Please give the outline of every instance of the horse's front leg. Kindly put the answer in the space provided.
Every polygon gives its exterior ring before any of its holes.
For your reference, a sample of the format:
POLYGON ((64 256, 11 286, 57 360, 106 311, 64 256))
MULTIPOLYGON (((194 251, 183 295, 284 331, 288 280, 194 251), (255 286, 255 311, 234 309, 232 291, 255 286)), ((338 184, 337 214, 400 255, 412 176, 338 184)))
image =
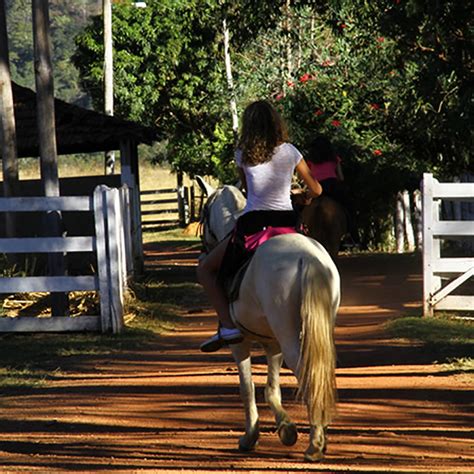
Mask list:
POLYGON ((239 450, 245 452, 255 450, 259 436, 259 419, 255 396, 255 387, 252 378, 250 348, 250 342, 244 339, 243 343, 231 345, 233 356, 238 366, 240 386, 240 394, 244 406, 246 422, 245 423, 245 435, 239 439, 239 450))
POLYGON ((283 360, 283 356, 278 343, 271 343, 269 344, 263 344, 267 357, 268 371, 268 376, 265 391, 265 398, 271 409, 275 417, 277 431, 281 441, 284 445, 291 446, 295 444, 297 440, 297 429, 295 423, 293 423, 288 414, 284 409, 281 402, 280 373, 283 360))

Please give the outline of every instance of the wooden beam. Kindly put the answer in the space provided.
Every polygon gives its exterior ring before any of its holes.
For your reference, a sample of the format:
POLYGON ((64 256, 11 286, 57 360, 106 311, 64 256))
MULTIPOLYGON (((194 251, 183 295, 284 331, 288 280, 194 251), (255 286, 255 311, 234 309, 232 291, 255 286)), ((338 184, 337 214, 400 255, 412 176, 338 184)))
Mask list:
MULTIPOLYGON (((55 123, 53 71, 51 56, 51 46, 49 28, 49 7, 48 0, 32 0, 33 16, 33 30, 35 65, 35 76, 37 104, 37 124, 39 140, 41 169, 41 176, 45 196, 59 196, 60 192, 58 174, 55 123)), ((51 211, 44 217, 46 235, 57 236, 62 235, 62 220, 61 213, 57 211, 51 211)), ((66 294, 52 294, 52 308, 53 316, 62 316, 68 314, 68 298, 66 294)), ((65 275, 65 265, 64 256, 60 254, 50 254, 48 258, 49 272, 53 275, 65 275)))
MULTIPOLYGON (((19 178, 16 135, 16 129, 14 111, 14 104, 10 71, 9 60, 8 40, 6 20, 6 10, 4 0, 0 0, 0 140, 2 144, 2 154, 3 184, 4 196, 7 197, 18 195, 18 186, 19 178)), ((6 234, 9 238, 15 236, 16 230, 15 215, 7 213, 5 217, 6 221, 6 234)))

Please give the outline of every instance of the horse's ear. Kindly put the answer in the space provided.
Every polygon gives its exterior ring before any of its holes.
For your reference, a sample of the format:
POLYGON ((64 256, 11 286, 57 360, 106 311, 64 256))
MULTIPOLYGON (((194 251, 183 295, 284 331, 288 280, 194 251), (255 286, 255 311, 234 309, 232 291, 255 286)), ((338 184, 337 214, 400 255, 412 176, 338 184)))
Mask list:
POLYGON ((205 181, 203 177, 196 175, 194 179, 198 184, 203 194, 207 197, 214 193, 215 189, 209 184, 205 181))

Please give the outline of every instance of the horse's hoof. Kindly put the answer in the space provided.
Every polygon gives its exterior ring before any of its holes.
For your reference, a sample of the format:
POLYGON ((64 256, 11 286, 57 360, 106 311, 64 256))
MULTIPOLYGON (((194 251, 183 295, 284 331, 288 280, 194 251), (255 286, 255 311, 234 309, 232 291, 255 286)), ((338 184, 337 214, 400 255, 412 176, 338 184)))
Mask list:
POLYGON ((324 451, 316 451, 310 450, 308 449, 305 453, 304 457, 305 461, 312 462, 319 461, 323 459, 324 457, 324 451))
POLYGON ((258 444, 258 441, 259 435, 253 436, 249 438, 247 435, 245 435, 239 438, 239 451, 242 452, 251 452, 255 450, 258 444))
POLYGON ((285 446, 293 446, 296 442, 298 437, 297 426, 293 423, 281 423, 278 429, 278 434, 281 441, 285 446))

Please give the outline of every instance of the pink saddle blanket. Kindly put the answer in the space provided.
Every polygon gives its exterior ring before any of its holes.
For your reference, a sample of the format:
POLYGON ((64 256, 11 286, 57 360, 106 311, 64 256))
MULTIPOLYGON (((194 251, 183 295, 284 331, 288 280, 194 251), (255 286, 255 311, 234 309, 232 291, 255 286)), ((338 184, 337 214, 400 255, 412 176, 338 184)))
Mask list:
POLYGON ((288 234, 298 232, 292 227, 272 227, 270 226, 254 234, 245 237, 245 249, 249 251, 255 251, 257 247, 272 237, 279 235, 288 234))

